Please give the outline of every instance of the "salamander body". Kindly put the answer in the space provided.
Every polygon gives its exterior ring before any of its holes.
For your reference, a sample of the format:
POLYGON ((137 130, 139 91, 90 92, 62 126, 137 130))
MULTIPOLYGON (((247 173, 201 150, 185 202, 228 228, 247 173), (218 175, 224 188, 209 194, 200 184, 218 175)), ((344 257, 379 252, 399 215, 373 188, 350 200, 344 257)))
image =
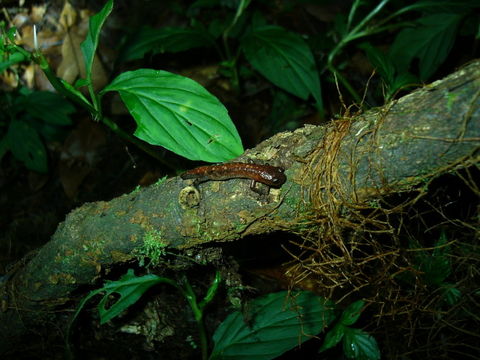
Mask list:
POLYGON ((256 181, 272 187, 280 187, 286 180, 283 168, 269 165, 262 165, 250 163, 226 163, 217 165, 203 166, 187 171, 179 176, 183 179, 193 179, 199 182, 210 181, 208 180, 220 181, 238 178, 252 179, 252 186, 254 186, 256 181))

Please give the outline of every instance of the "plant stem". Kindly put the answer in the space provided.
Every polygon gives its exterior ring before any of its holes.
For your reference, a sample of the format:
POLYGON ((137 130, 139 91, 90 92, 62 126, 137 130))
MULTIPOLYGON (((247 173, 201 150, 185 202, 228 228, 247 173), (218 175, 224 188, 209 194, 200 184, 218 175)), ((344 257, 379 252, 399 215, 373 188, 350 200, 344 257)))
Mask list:
POLYGON ((226 61, 230 62, 232 67, 233 73, 233 77, 232 82, 234 87, 238 92, 239 86, 239 78, 238 74, 236 56, 233 60, 228 40, 228 36, 233 27, 234 27, 242 15, 244 11, 248 6, 251 0, 241 0, 238 6, 234 17, 232 21, 224 31, 222 37, 224 45, 226 57, 226 61))
MULTIPOLYGON (((350 84, 347 79, 342 76, 336 69, 333 64, 333 61, 337 53, 341 51, 346 45, 356 39, 370 35, 375 33, 375 26, 374 28, 363 31, 362 30, 366 25, 390 0, 382 0, 375 8, 352 29, 344 36, 330 53, 328 56, 327 67, 333 74, 335 74, 340 81, 349 92, 355 100, 356 102, 361 103, 361 97, 350 84)), ((347 29, 350 29, 356 11, 361 1, 355 1, 352 6, 348 19, 347 29)))
POLYGON ((180 288, 190 305, 194 314, 195 320, 196 320, 199 333, 200 344, 202 357, 202 360, 208 360, 208 340, 206 331, 203 319, 204 309, 208 303, 212 301, 217 291, 221 281, 220 271, 217 270, 215 276, 214 280, 207 291, 207 293, 202 301, 198 304, 196 296, 187 278, 183 277, 180 288))
POLYGON ((196 300, 196 296, 191 286, 186 277, 182 278, 182 288, 184 295, 189 303, 194 315, 195 320, 196 320, 199 333, 201 352, 202 356, 202 360, 208 360, 208 344, 206 332, 205 327, 203 321, 203 310, 198 305, 196 300))
POLYGON ((58 93, 73 101, 79 105, 85 108, 95 117, 97 116, 97 111, 94 106, 85 100, 81 98, 71 91, 65 87, 65 86, 62 82, 56 75, 46 59, 40 52, 36 52, 32 54, 32 58, 40 67, 52 85, 58 93))
POLYGON ((162 165, 171 170, 176 169, 166 161, 155 151, 143 142, 121 129, 118 125, 108 118, 101 115, 101 113, 99 97, 94 93, 93 86, 89 85, 88 87, 93 104, 89 103, 86 99, 79 96, 65 86, 65 84, 57 77, 44 56, 39 52, 35 52, 32 57, 34 60, 40 67, 54 88, 61 94, 89 111, 94 119, 103 123, 119 136, 125 140, 133 144, 143 151, 159 161, 162 165))
POLYGON ((156 151, 151 148, 145 143, 139 140, 122 129, 115 123, 107 117, 103 116, 100 120, 114 132, 119 136, 125 140, 132 143, 136 146, 141 150, 154 158, 167 168, 171 170, 175 170, 175 168, 169 163, 162 158, 156 151))
POLYGON ((340 82, 348 91, 354 99, 358 104, 361 104, 362 99, 361 98, 357 91, 355 91, 355 90, 348 81, 336 68, 329 64, 327 67, 337 78, 340 82))

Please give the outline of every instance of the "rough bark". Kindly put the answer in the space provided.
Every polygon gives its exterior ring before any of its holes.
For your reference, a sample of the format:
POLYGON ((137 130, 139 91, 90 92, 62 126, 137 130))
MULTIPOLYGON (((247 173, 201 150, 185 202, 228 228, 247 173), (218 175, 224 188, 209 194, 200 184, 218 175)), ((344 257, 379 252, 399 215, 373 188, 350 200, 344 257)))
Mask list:
POLYGON ((293 132, 280 133, 249 150, 235 161, 266 162, 286 168, 287 182, 279 189, 271 189, 267 197, 251 191, 247 180, 212 181, 201 184, 196 188, 187 182, 175 177, 109 201, 86 204, 70 213, 49 241, 31 260, 22 262, 1 286, 0 290, 4 311, 0 313, 0 352, 8 350, 13 341, 30 328, 36 326, 69 300, 73 291, 84 285, 94 284, 104 271, 116 264, 134 259, 140 254, 147 255, 146 242, 149 247, 185 249, 208 243, 238 240, 248 235, 265 233, 277 230, 295 230, 305 218, 321 211, 333 199, 341 205, 355 205, 384 194, 406 191, 454 167, 478 161, 480 142, 480 61, 472 63, 440 81, 435 82, 380 108, 355 116, 338 120, 325 127, 306 126, 293 132))

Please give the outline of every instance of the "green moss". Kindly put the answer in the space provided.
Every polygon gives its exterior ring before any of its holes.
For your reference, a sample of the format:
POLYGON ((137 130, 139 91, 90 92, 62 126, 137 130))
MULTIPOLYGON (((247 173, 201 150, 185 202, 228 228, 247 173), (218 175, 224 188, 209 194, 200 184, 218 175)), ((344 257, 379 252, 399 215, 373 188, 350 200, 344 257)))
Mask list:
POLYGON ((149 258, 152 265, 158 265, 162 257, 165 256, 168 244, 163 241, 162 234, 160 230, 153 229, 146 232, 143 238, 143 246, 137 251, 135 255, 139 260, 141 266, 145 266, 145 258, 149 258))
POLYGON ((163 177, 159 179, 158 179, 154 185, 154 186, 158 186, 164 182, 166 181, 167 177, 168 176, 165 176, 163 177))
POLYGON ((451 111, 455 102, 459 96, 458 94, 454 93, 447 92, 447 107, 448 111, 451 111))
POLYGON ((139 186, 138 184, 133 191, 132 190, 131 194, 137 193, 141 188, 140 184, 139 186))

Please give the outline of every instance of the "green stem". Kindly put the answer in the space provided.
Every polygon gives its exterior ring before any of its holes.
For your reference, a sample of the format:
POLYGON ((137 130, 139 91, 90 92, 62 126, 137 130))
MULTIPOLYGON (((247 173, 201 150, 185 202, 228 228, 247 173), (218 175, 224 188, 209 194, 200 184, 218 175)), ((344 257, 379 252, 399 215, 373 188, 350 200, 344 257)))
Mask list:
POLYGON ((361 0, 355 0, 351 7, 348 17, 347 24, 347 28, 346 26, 347 31, 349 31, 351 27, 352 22, 353 22, 356 11, 359 6, 360 6, 361 0))
POLYGON ((231 53, 230 48, 228 44, 228 36, 233 27, 234 27, 243 13, 246 8, 249 4, 251 0, 241 0, 239 5, 238 5, 236 13, 232 21, 223 33, 223 40, 227 58, 227 60, 231 60, 231 53))
POLYGON ((366 24, 369 21, 379 12, 381 11, 381 9, 391 0, 384 0, 374 8, 358 25, 353 29, 351 33, 354 34, 358 33, 366 24))
POLYGON ((361 98, 359 94, 355 90, 344 76, 332 65, 328 65, 328 69, 334 74, 335 74, 337 78, 340 82, 347 90, 358 104, 361 104, 362 99, 361 98))
MULTIPOLYGON (((375 28, 362 31, 362 30, 373 17, 381 11, 381 9, 391 0, 382 0, 377 6, 350 31, 344 36, 330 53, 327 62, 327 67, 331 72, 335 74, 340 81, 358 103, 361 103, 361 97, 350 84, 347 79, 340 74, 333 65, 333 61, 338 52, 339 52, 349 43, 356 39, 370 35, 376 32, 375 28)), ((357 8, 360 4, 360 1, 355 1, 351 9, 348 20, 348 27, 349 29, 357 8)))
POLYGON ((236 60, 237 56, 233 59, 228 41, 228 37, 230 32, 243 14, 244 11, 248 6, 251 0, 241 0, 238 6, 234 17, 232 21, 229 25, 224 31, 222 37, 224 45, 226 57, 226 61, 230 62, 233 70, 233 74, 232 83, 237 92, 239 88, 239 79, 237 67, 237 62, 236 60))
POLYGON ((89 93, 91 99, 93 103, 93 107, 94 107, 96 111, 96 115, 95 120, 98 120, 97 121, 102 118, 102 114, 101 103, 100 103, 98 95, 96 94, 94 89, 93 86, 91 75, 91 73, 87 73, 87 86, 89 93))
POLYGON ((199 333, 200 344, 202 356, 202 360, 208 360, 208 340, 206 331, 203 319, 204 310, 207 304, 212 301, 218 289, 221 282, 221 278, 220 271, 217 270, 215 276, 214 280, 207 291, 207 293, 202 301, 198 304, 196 296, 187 278, 183 277, 181 284, 181 289, 183 293, 190 305, 194 314, 195 320, 196 320, 199 333))
POLYGON ((125 140, 131 143, 160 162, 164 166, 171 170, 175 169, 172 165, 167 162, 155 151, 143 142, 123 130, 109 118, 102 116, 100 105, 100 99, 95 93, 91 84, 88 87, 91 98, 93 102, 93 105, 84 98, 77 95, 65 86, 65 85, 56 75, 46 59, 40 52, 35 52, 32 57, 34 60, 40 67, 52 85, 57 91, 59 93, 78 104, 89 111, 94 119, 103 123, 119 136, 125 140))
POLYGON ((67 89, 60 79, 56 75, 53 70, 50 66, 46 58, 39 52, 34 52, 32 58, 34 62, 38 64, 52 85, 58 93, 73 101, 79 105, 87 109, 92 115, 92 116, 97 117, 98 115, 97 111, 94 106, 71 91, 67 89))
POLYGON ((186 277, 182 278, 182 288, 184 295, 189 303, 194 315, 195 320, 196 320, 199 333, 200 344, 202 357, 202 360, 208 360, 208 341, 204 324, 203 319, 203 309, 200 308, 196 300, 196 296, 191 286, 186 277))
POLYGON ((162 157, 154 150, 147 145, 147 144, 126 132, 122 129, 115 123, 107 117, 104 116, 99 120, 107 126, 115 133, 122 138, 127 141, 134 144, 136 146, 141 150, 154 158, 167 168, 171 170, 175 170, 175 168, 162 157))
POLYGON ((206 295, 199 305, 200 309, 204 309, 206 305, 211 302, 216 294, 216 293, 221 282, 221 276, 220 271, 216 270, 215 278, 208 290, 206 295))

